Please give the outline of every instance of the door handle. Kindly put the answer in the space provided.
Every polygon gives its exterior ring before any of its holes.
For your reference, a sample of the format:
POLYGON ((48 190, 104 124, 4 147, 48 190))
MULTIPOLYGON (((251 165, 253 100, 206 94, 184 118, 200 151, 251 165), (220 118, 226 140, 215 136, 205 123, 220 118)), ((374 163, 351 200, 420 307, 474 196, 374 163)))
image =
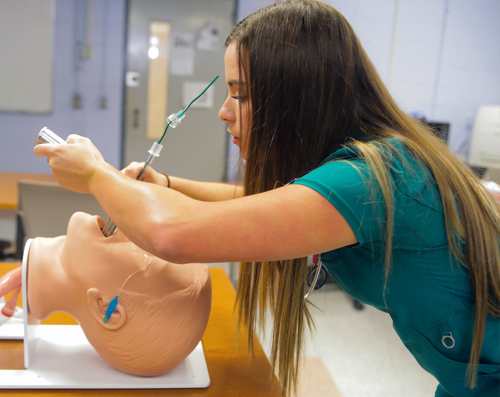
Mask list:
POLYGON ((133 126, 134 128, 138 128, 139 126, 139 109, 134 109, 133 114, 133 126))

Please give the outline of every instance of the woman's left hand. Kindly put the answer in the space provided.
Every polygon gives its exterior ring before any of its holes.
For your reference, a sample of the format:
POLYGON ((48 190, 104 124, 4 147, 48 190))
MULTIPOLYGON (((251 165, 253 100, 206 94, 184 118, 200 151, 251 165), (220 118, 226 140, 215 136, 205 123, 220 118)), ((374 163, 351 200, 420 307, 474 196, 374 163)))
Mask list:
POLYGON ((90 193, 89 186, 90 181, 96 169, 106 164, 103 157, 99 151, 92 143, 90 139, 76 135, 70 135, 67 139, 67 145, 61 144, 43 144, 37 145, 34 149, 34 154, 39 157, 47 157, 47 161, 59 183, 63 187, 81 193, 90 193))

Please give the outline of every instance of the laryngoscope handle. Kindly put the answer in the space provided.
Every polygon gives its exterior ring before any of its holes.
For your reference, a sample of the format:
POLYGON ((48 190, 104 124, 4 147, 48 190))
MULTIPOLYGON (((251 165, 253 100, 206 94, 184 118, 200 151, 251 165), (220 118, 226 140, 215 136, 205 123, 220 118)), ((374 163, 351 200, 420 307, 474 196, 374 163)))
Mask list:
POLYGON ((54 144, 67 144, 67 142, 52 131, 46 127, 45 127, 40 130, 40 131, 35 139, 35 142, 39 144, 47 143, 54 144))
MULTIPOLYGON (((36 143, 41 144, 47 143, 54 144, 67 144, 67 142, 52 131, 49 128, 45 127, 40 130, 40 131, 35 139, 36 143)), ((112 235, 116 232, 117 228, 113 221, 109 217, 105 226, 102 230, 103 236, 108 237, 112 235)), ((158 156, 159 150, 154 152, 150 151, 150 155, 147 161, 139 174, 135 180, 141 180, 143 176, 149 167, 154 158, 158 156)), ((154 145, 152 149, 155 147, 154 145)))
MULTIPOLYGON (((41 144, 47 143, 54 144, 67 144, 67 142, 65 141, 55 133, 46 127, 43 127, 40 131, 35 139, 36 143, 41 144)), ((109 218, 105 228, 101 231, 107 238, 114 233, 117 229, 113 222, 109 218)), ((141 172, 141 176, 142 174, 145 172, 141 172)))

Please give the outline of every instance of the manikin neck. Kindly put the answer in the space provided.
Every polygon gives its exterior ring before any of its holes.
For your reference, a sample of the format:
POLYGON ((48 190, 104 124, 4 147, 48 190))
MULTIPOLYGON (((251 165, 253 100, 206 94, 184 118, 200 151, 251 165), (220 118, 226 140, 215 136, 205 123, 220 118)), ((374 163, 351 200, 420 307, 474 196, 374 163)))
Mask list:
POLYGON ((27 275, 28 305, 31 313, 38 319, 43 319, 47 317, 52 313, 58 311, 63 311, 76 316, 75 309, 79 306, 74 300, 75 294, 74 285, 71 285, 60 261, 61 256, 54 250, 48 249, 44 247, 44 239, 35 239, 31 246, 30 253, 30 257, 28 261, 27 275))

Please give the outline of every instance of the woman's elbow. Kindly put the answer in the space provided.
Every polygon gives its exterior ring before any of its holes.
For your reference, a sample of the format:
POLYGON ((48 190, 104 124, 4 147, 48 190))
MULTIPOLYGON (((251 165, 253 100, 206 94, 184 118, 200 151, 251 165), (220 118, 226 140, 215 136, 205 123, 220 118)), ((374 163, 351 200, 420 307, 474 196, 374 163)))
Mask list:
POLYGON ((156 224, 151 227, 152 232, 151 235, 151 244, 153 253, 160 258, 178 264, 189 263, 189 248, 187 242, 188 239, 183 236, 183 233, 173 227, 165 226, 165 224, 156 224))

